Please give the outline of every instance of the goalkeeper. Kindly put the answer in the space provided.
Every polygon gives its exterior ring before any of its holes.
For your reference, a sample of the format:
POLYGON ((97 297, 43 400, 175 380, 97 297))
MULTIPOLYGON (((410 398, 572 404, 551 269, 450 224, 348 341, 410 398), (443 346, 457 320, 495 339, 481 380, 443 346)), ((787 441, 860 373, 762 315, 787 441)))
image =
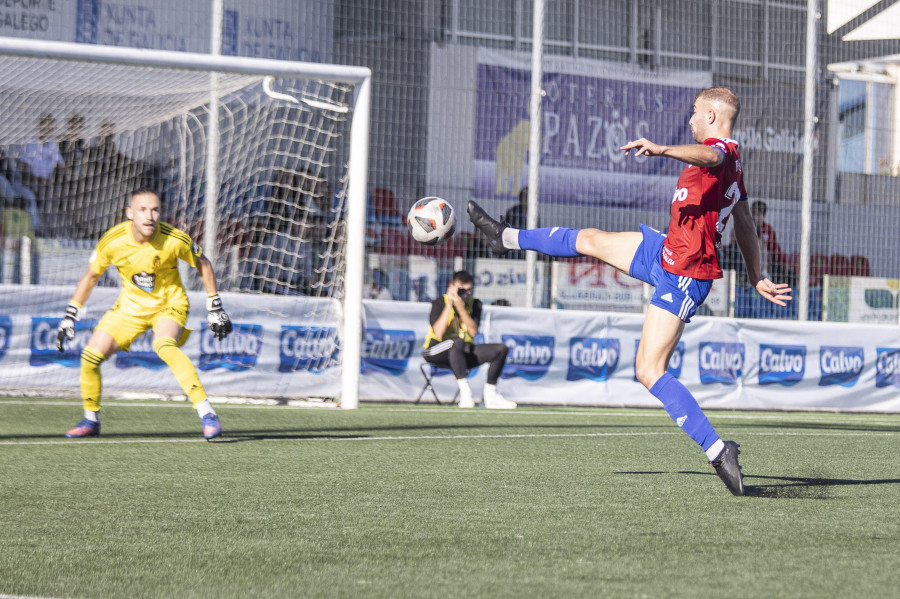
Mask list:
POLYGON ((207 305, 209 327, 215 337, 220 340, 232 331, 231 321, 224 311, 218 294, 213 267, 186 233, 160 221, 160 199, 153 190, 139 189, 132 193, 126 212, 128 220, 109 229, 100 240, 91 256, 88 270, 78 284, 57 331, 57 349, 62 352, 65 341, 74 339, 74 329, 82 308, 100 277, 110 264, 116 266, 122 279, 122 290, 114 306, 101 319, 81 354, 80 384, 84 407, 84 417, 65 437, 86 437, 100 434, 101 363, 119 350, 129 351, 130 344, 150 327, 154 330, 153 349, 169 367, 197 410, 202 422, 203 436, 209 440, 221 434, 221 424, 207 397, 193 365, 180 348, 186 341, 190 332, 185 326, 189 309, 189 301, 177 268, 179 258, 197 269, 208 296, 207 305))

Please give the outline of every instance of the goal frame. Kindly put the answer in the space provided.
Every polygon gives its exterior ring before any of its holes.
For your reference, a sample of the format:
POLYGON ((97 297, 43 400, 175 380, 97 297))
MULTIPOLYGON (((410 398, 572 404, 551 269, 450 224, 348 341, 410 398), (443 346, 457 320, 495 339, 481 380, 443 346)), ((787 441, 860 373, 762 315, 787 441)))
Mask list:
MULTIPOLYGON (((347 235, 342 314, 340 406, 345 409, 358 408, 362 336, 362 292, 364 272, 366 195, 367 184, 372 72, 366 67, 311 63, 181 52, 0 37, 0 55, 125 65, 265 76, 303 78, 355 85, 349 111, 351 120, 349 147, 346 224, 347 235)), ((205 239, 216 239, 215 219, 206 218, 205 239)), ((206 193, 206 199, 213 198, 213 210, 217 193, 206 193)), ((217 173, 207 171, 207 177, 215 182, 217 173)))

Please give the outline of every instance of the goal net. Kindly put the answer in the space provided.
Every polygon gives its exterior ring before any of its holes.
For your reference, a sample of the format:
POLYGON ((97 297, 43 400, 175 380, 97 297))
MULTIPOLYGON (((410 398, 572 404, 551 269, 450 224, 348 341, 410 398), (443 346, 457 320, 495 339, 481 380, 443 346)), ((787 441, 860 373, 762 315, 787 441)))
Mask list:
MULTIPOLYGON (((154 190, 162 200, 163 221, 185 231, 214 263, 219 290, 235 325, 234 334, 219 342, 206 329, 203 287, 194 269, 179 265, 194 308, 187 326, 196 330, 186 348, 211 396, 257 396, 276 399, 306 397, 343 398, 346 407, 355 407, 359 348, 359 326, 364 228, 369 70, 359 68, 15 40, 8 48, 0 42, 0 147, 3 151, 0 185, 3 233, 0 267, 0 388, 77 393, 79 355, 101 315, 114 303, 121 281, 112 266, 92 294, 74 342, 61 354, 54 347, 56 325, 97 241, 106 230, 122 220, 129 193, 139 187, 154 190)), ((105 395, 120 392, 182 393, 152 351, 150 333, 137 340, 130 353, 119 352, 103 370, 105 395)))

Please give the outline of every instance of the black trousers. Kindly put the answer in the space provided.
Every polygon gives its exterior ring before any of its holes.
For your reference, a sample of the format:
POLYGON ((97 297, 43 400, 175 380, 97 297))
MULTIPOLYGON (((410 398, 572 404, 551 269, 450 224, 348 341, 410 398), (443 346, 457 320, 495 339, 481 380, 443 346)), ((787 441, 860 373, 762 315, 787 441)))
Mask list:
POLYGON ((468 344, 458 337, 438 342, 433 341, 431 345, 422 352, 426 361, 440 367, 451 369, 457 379, 465 378, 468 370, 485 363, 490 363, 487 375, 487 384, 496 384, 507 358, 508 346, 502 343, 468 344))

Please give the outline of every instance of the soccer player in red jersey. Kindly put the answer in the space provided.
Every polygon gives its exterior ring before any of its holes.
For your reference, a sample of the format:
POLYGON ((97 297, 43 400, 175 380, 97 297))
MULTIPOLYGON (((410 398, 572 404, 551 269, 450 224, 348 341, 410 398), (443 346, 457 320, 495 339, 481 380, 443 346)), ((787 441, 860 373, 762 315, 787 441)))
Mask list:
POLYGON ((672 158, 685 163, 671 203, 671 219, 665 235, 642 224, 637 232, 608 232, 597 229, 569 229, 557 227, 528 230, 513 229, 489 217, 477 204, 469 201, 468 212, 473 224, 488 237, 493 254, 523 249, 561 257, 592 256, 656 288, 646 314, 636 358, 636 378, 660 401, 671 418, 702 448, 719 476, 734 495, 743 495, 744 490, 738 458, 738 443, 720 439, 690 391, 666 370, 686 324, 709 293, 714 279, 723 277, 715 252, 728 217, 734 217, 735 238, 742 253, 750 281, 764 298, 783 307, 791 298, 789 285, 773 282, 761 274, 759 247, 755 224, 748 206, 738 145, 730 136, 741 106, 737 94, 725 87, 711 87, 700 92, 695 99, 689 124, 696 144, 665 146, 643 138, 629 142, 620 148, 628 155, 672 158))

